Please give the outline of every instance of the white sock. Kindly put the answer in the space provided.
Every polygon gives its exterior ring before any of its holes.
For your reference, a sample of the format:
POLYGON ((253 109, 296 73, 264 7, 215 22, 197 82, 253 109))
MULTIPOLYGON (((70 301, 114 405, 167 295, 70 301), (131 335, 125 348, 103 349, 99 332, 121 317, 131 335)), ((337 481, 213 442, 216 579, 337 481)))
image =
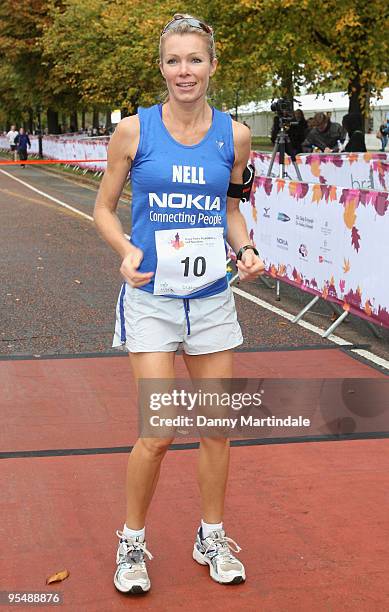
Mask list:
POLYGON ((129 528, 128 528, 126 524, 124 524, 123 530, 123 534, 127 537, 134 539, 137 538, 141 541, 144 541, 145 537, 145 527, 139 530, 133 530, 129 528))
POLYGON ((217 530, 223 529, 223 522, 222 522, 215 524, 211 524, 204 522, 201 518, 201 523, 203 535, 203 538, 206 538, 212 531, 217 530))

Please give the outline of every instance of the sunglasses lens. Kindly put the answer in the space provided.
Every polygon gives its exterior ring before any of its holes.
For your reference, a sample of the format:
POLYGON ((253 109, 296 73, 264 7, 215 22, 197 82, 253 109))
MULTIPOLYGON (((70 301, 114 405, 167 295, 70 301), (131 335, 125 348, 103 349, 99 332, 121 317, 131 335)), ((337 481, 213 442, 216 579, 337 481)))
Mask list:
POLYGON ((162 34, 170 30, 177 29, 182 22, 186 22, 190 26, 195 28, 200 29, 210 34, 212 31, 210 27, 196 19, 192 18, 181 18, 179 19, 175 19, 169 22, 163 29, 162 34))

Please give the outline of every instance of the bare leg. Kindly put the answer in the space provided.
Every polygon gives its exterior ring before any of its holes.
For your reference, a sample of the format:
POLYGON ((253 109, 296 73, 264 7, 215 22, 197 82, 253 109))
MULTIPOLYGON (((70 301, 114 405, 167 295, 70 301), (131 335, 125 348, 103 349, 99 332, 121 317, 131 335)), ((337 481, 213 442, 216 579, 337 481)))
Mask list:
MULTIPOLYGON (((133 448, 129 457, 127 473, 127 504, 126 525, 131 529, 137 530, 144 528, 147 511, 152 499, 159 478, 161 462, 173 438, 139 438, 133 448)), ((174 353, 159 353, 140 353, 130 354, 132 368, 137 385, 140 378, 174 378, 174 353)))
MULTIPOLYGON (((203 520, 208 523, 218 523, 223 521, 224 502, 228 475, 230 451, 229 439, 217 438, 201 438, 198 467, 198 480, 201 498, 202 516, 203 520)), ((184 359, 191 378, 232 378, 232 366, 233 354, 231 350, 222 352, 196 356, 184 355, 184 359)))

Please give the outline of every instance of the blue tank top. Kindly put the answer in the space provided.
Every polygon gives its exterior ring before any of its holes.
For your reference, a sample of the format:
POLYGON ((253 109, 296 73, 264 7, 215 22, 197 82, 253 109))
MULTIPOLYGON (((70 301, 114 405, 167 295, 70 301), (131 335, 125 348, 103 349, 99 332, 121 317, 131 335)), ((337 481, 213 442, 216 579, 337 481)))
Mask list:
MULTIPOLYGON (((227 229, 226 214, 227 191, 234 162, 234 152, 232 122, 229 115, 213 109, 212 125, 200 143, 193 145, 181 145, 169 133, 162 120, 162 105, 155 105, 149 108, 139 108, 140 138, 138 149, 131 168, 132 198, 132 224, 131 243, 143 251, 144 257, 139 268, 140 272, 156 272, 161 260, 159 246, 160 239, 171 234, 171 243, 176 250, 185 243, 192 242, 192 256, 194 247, 193 231, 202 234, 203 244, 212 241, 216 232, 223 241, 223 265, 218 264, 217 279, 186 294, 165 293, 170 297, 187 298, 212 296, 226 289, 225 242, 227 229)), ((193 264, 197 283, 201 283, 204 258, 200 257, 184 258, 180 265, 186 274, 193 264)), ((154 294, 155 275, 150 282, 140 289, 154 294)))

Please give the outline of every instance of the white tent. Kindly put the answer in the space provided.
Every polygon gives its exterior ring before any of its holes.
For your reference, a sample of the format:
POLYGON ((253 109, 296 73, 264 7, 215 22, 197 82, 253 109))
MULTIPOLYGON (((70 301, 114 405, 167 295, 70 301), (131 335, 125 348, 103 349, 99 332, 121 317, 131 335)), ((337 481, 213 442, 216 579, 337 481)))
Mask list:
MULTIPOLYGON (((317 112, 321 111, 326 112, 331 112, 331 117, 333 121, 341 122, 343 115, 347 113, 349 104, 349 99, 346 92, 334 92, 323 94, 312 94, 295 96, 295 109, 299 108, 303 111, 306 118, 312 116, 317 112)), ((238 113, 240 120, 244 120, 251 126, 254 136, 266 136, 270 133, 274 114, 270 111, 271 99, 266 101, 250 102, 249 104, 238 107, 238 113)), ((374 133, 389 114, 389 88, 385 88, 382 93, 382 99, 371 99, 370 105, 371 109, 371 114, 373 121, 372 130, 374 133)))

